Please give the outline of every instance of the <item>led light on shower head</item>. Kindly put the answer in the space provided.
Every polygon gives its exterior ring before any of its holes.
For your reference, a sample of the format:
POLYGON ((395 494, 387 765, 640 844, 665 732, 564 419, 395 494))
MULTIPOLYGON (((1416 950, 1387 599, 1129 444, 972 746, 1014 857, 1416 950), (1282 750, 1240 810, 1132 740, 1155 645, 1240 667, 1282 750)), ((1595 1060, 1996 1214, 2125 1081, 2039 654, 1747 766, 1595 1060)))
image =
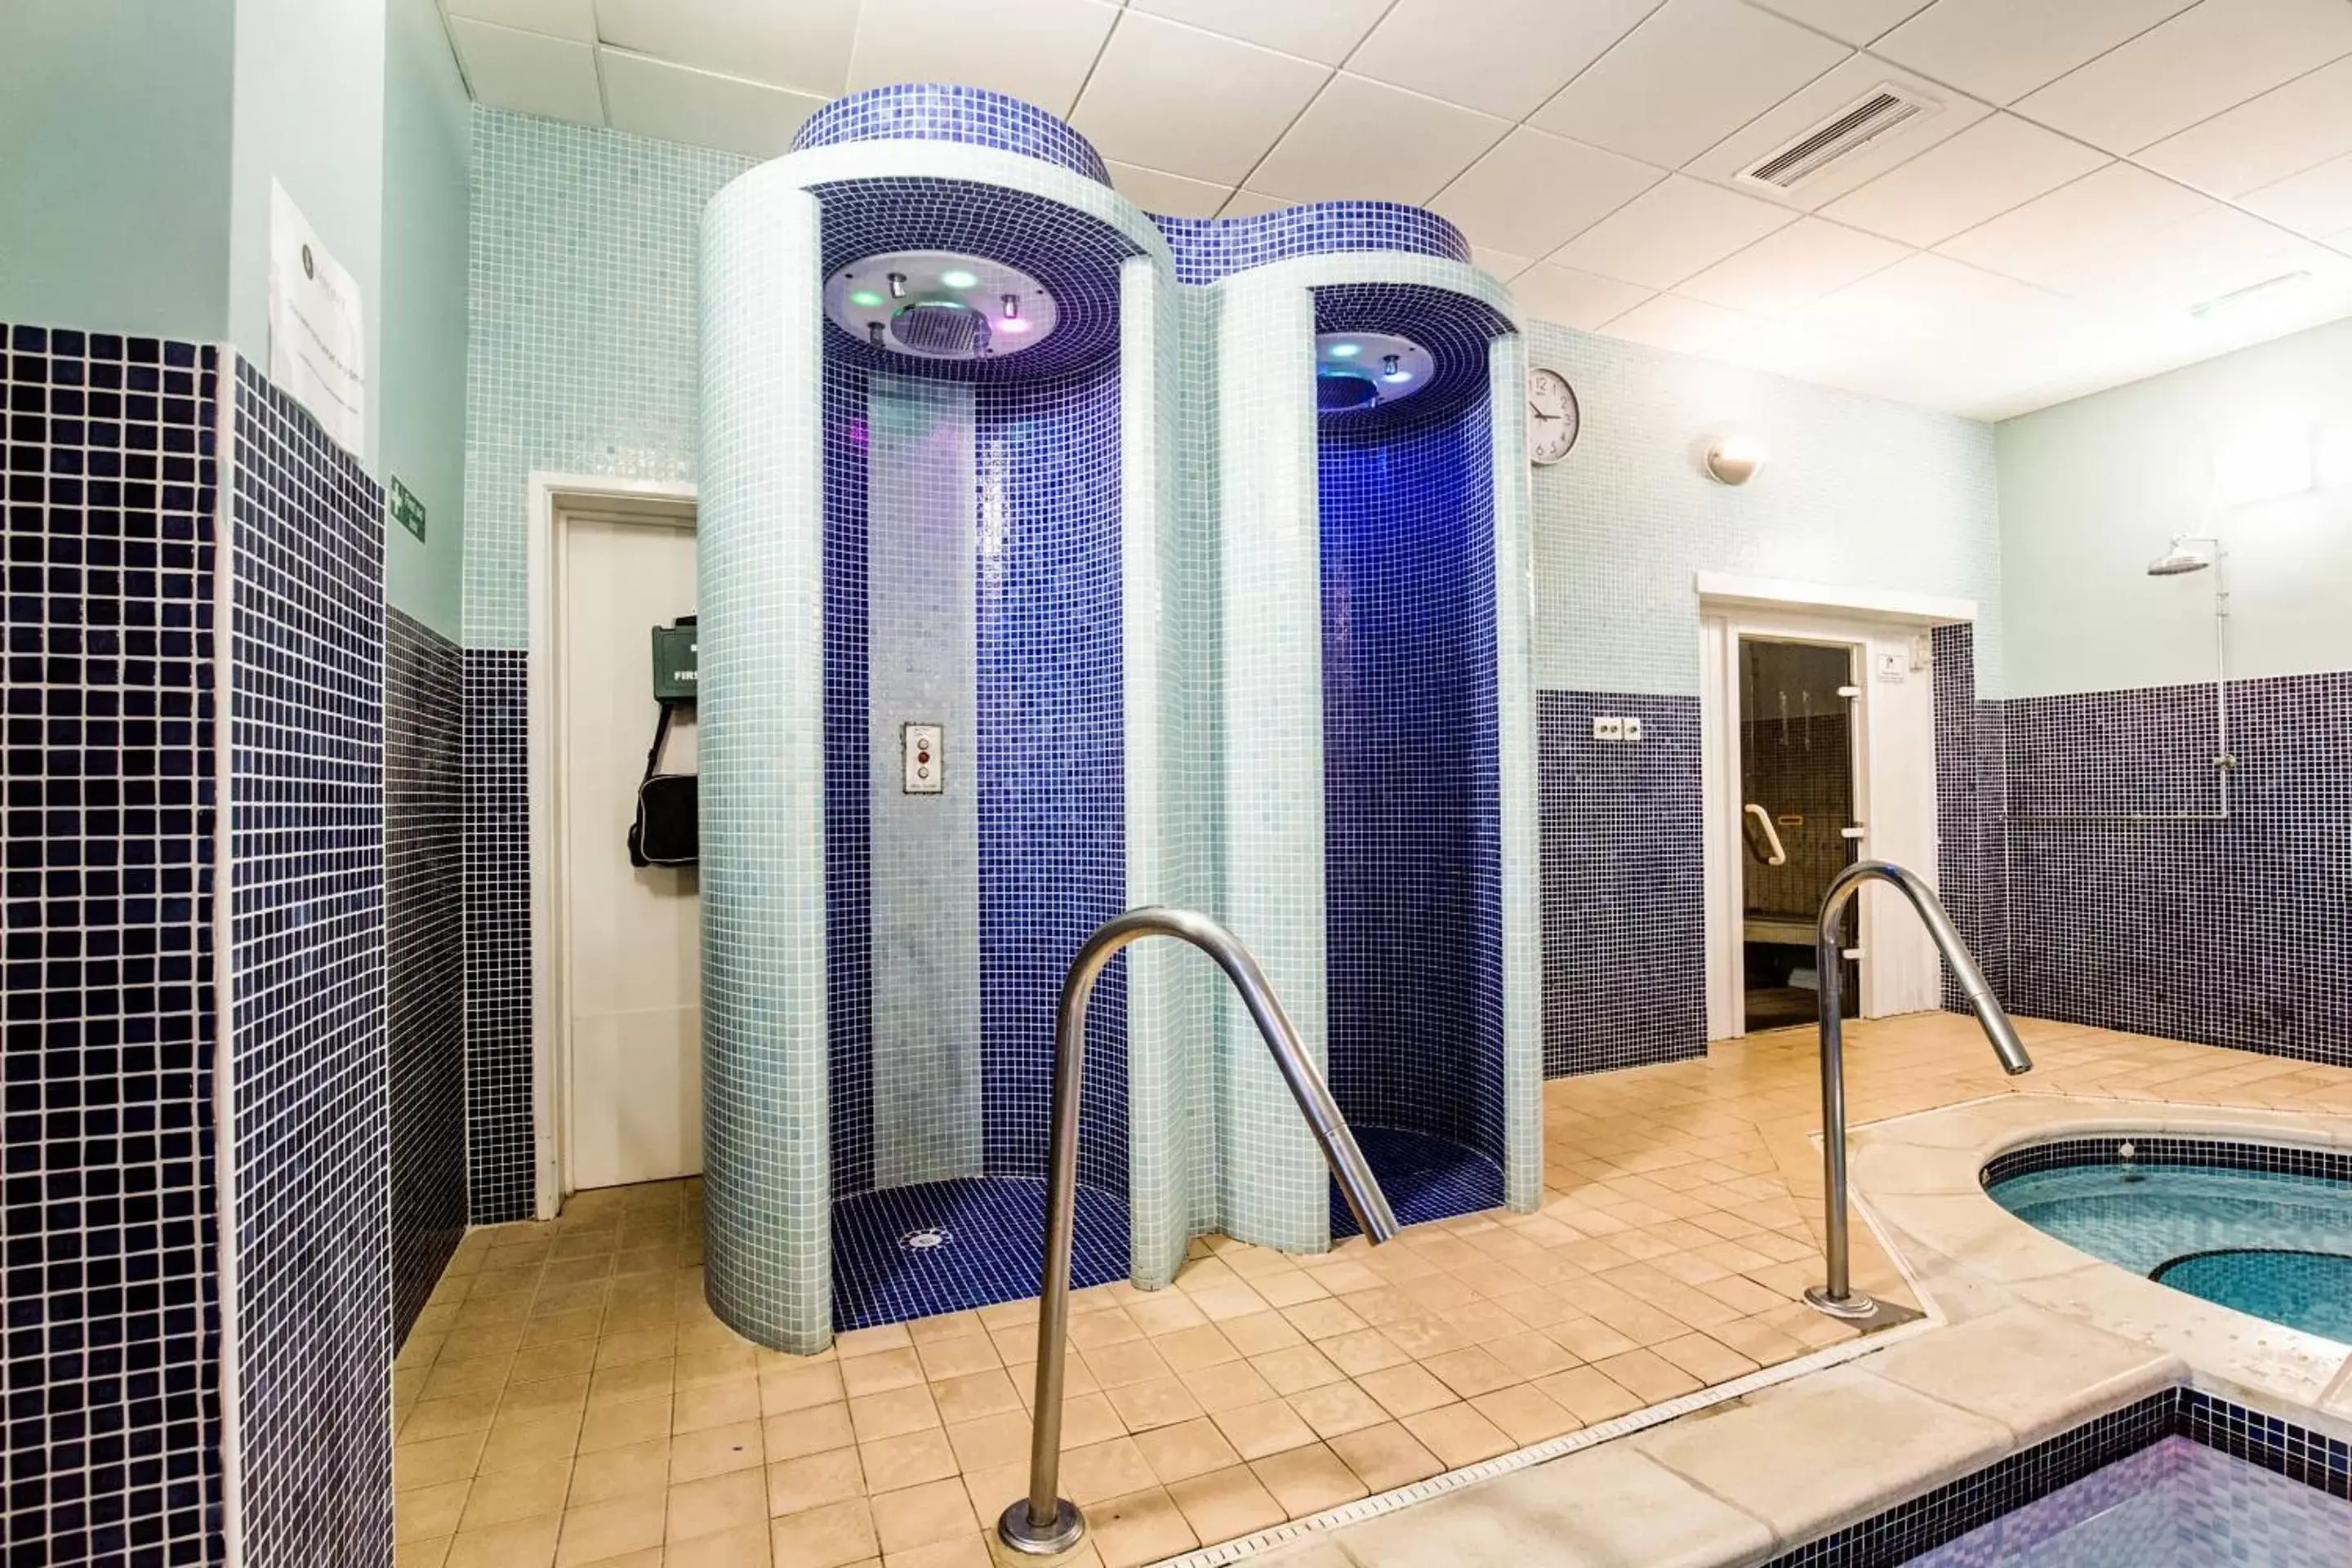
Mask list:
POLYGON ((1324 413, 1354 412, 1396 401, 1423 390, 1433 378, 1434 362, 1430 353, 1411 340, 1396 334, 1365 331, 1319 333, 1317 338, 1318 408, 1324 413))
POLYGON ((1037 280, 1016 268, 987 258, 940 251, 899 251, 867 257, 839 268, 825 280, 823 303, 827 318, 855 340, 893 354, 928 360, 961 360, 1001 357, 1031 347, 1051 334, 1059 320, 1055 301, 1037 280))

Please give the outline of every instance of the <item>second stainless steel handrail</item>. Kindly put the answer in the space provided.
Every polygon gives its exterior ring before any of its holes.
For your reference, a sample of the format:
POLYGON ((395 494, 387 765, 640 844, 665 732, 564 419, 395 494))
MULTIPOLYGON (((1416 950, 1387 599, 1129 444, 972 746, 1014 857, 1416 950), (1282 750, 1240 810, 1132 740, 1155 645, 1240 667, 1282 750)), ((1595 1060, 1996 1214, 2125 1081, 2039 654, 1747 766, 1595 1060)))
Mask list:
POLYGON ((1845 1319, 1868 1318, 1877 1310, 1877 1302, 1851 1287, 1847 1195, 1846 1110, 1843 1078, 1842 987, 1843 910, 1865 881, 1879 879, 1904 892, 1938 948, 2007 1072, 2013 1076, 2031 1070, 2032 1062, 2011 1023, 1933 889, 1913 872, 1887 861, 1862 860, 1843 869, 1832 881, 1822 906, 1816 929, 1826 1215, 1826 1284, 1805 1291, 1807 1302, 1826 1314, 1845 1319))
POLYGON ((1072 1550, 1085 1535, 1086 1521, 1076 1504, 1058 1496, 1058 1467, 1076 1199, 1078 1123, 1087 1008, 1097 977, 1121 949, 1148 935, 1173 936, 1204 952, 1221 966, 1242 996, 1362 1232, 1373 1246, 1394 1237, 1398 1223, 1352 1134, 1255 959, 1229 931, 1203 915, 1178 909, 1148 907, 1129 910, 1099 926, 1080 950, 1066 976, 1057 1012, 1030 1489, 1003 1510, 997 1531, 1007 1547, 1028 1555, 1051 1555, 1072 1550))

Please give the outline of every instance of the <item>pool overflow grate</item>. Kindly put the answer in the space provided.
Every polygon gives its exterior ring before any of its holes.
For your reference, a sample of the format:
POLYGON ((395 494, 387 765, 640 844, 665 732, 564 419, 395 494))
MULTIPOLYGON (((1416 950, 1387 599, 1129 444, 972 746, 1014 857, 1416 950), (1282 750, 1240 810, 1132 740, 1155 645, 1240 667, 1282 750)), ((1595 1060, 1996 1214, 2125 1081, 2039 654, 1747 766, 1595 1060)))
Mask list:
POLYGON ((1988 1189, 2004 1180, 2042 1171, 2101 1164, 2129 1164, 2140 1166, 2209 1166, 2352 1183, 2352 1152, 2215 1139, 2153 1136, 2136 1134, 2058 1140, 2011 1151, 1990 1161, 1980 1172, 1980 1184, 1988 1189))

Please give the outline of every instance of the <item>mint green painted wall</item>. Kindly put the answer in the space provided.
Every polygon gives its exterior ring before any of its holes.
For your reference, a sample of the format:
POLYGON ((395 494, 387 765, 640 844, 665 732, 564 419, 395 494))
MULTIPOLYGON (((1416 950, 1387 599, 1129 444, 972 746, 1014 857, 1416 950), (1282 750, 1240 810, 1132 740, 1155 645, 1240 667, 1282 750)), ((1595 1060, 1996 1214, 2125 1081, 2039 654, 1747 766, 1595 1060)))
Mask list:
POLYGON ((376 468, 382 404, 380 393, 386 0, 236 0, 229 202, 227 334, 241 353, 265 371, 268 367, 268 266, 272 180, 285 187, 332 256, 357 279, 362 300, 369 396, 364 460, 376 468))
POLYGON ((2213 674, 2211 574, 2148 578, 2144 568, 2177 533, 2218 533, 2226 542, 2232 612, 2228 630, 2233 679, 2352 668, 2352 321, 2347 320, 2010 420, 1996 428, 2009 644, 2008 695, 2024 696, 2210 680, 2213 674), (2273 410, 2291 410, 2312 425, 2318 483, 2308 494, 2256 505, 2215 509, 2210 480, 2213 454, 2246 423, 2273 410))
POLYGON ((381 413, 379 472, 400 479, 426 504, 429 524, 422 544, 394 522, 386 527, 386 601, 455 642, 462 638, 471 107, 434 0, 386 0, 383 139, 382 354, 375 388, 381 413))
POLYGON ((232 0, 9 0, 0 10, 0 320, 216 340, 226 331, 233 14, 232 0))

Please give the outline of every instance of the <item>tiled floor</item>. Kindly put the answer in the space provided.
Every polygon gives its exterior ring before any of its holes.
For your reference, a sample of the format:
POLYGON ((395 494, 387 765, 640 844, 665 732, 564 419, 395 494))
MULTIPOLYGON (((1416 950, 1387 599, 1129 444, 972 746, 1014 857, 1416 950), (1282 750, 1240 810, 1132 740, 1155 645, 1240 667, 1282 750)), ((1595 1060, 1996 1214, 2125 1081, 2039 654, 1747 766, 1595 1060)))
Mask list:
MULTIPOLYGON (((1091 1564, 1140 1563, 1323 1510, 1794 1357, 1851 1332, 1796 1300, 1816 1274, 1817 1091, 1811 1031, 1788 1031, 1724 1047, 1701 1060, 1549 1084, 1546 1204, 1538 1215, 1473 1217, 1415 1228, 1384 1249, 1351 1240, 1325 1257, 1298 1258, 1220 1240, 1200 1243, 1172 1291, 1103 1286, 1076 1299, 1063 1484, 1093 1521, 1091 1564)), ((683 1183, 579 1195, 559 1221, 473 1233, 417 1324, 396 1368, 398 1520, 401 1568, 977 1568, 990 1560, 983 1529, 1023 1488, 1035 1321, 1027 1302, 848 1333, 827 1354, 802 1359, 755 1349, 716 1321, 701 1300, 698 1190, 683 1183)), ((2352 1112, 2352 1070, 2029 1021, 2036 1073, 2006 1079, 1968 1019, 1931 1015, 1850 1026, 1850 1092, 1856 1122, 2017 1089, 2352 1112)), ((1856 1282, 1879 1294, 1907 1300, 1884 1255, 1857 1229, 1856 1282)))

